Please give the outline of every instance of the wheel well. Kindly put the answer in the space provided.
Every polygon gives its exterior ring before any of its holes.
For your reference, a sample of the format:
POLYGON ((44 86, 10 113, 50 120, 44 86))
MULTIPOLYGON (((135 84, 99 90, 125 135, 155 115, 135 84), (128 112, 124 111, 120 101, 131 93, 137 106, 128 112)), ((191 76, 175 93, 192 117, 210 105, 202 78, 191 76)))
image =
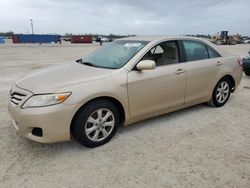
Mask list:
POLYGON ((116 99, 112 97, 99 97, 92 99, 84 104, 78 109, 73 118, 71 122, 70 129, 72 133, 72 127, 76 119, 76 118, 80 112, 84 107, 90 103, 94 102, 92 101, 101 100, 107 100, 113 103, 117 107, 120 114, 120 122, 118 123, 122 124, 125 120, 125 112, 122 104, 116 99))
POLYGON ((230 91, 233 92, 235 91, 235 80, 234 79, 231 75, 227 75, 222 78, 226 78, 230 81, 232 90, 230 91))

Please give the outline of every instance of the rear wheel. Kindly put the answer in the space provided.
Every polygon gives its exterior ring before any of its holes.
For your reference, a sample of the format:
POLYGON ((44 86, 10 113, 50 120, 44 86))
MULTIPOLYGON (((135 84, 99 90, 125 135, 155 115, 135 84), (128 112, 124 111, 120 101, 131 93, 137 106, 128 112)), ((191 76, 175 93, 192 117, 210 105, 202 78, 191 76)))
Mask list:
POLYGON ((219 40, 216 40, 215 44, 220 45, 222 45, 223 41, 222 43, 222 40, 218 39, 219 40))
POLYGON ((220 107, 224 105, 228 100, 230 96, 231 92, 231 88, 232 88, 230 81, 226 78, 222 78, 217 84, 214 89, 212 96, 209 103, 210 105, 216 107, 220 107))
POLYGON ((236 45, 237 43, 237 41, 233 40, 232 40, 228 43, 231 45, 236 45))
POLYGON ((83 145, 91 148, 96 147, 102 145, 106 143, 113 137, 117 130, 120 121, 120 117, 119 112, 114 104, 107 100, 98 100, 88 104, 82 109, 76 118, 73 125, 72 129, 73 135, 78 142, 83 145))

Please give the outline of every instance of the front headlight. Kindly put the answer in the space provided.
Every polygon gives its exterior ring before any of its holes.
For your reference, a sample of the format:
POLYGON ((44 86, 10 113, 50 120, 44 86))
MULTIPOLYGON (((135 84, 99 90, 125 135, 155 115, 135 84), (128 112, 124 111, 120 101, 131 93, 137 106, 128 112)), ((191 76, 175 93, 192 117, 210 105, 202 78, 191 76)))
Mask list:
POLYGON ((68 92, 66 93, 48 94, 44 94, 34 95, 27 100, 22 106, 22 108, 26 108, 41 107, 53 105, 61 103, 65 101, 71 94, 72 93, 68 92))

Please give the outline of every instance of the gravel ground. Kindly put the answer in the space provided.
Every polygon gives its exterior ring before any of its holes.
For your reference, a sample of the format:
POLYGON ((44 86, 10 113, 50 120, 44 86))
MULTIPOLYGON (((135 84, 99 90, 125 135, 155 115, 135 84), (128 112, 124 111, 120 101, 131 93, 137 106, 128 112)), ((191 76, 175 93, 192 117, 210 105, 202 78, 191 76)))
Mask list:
MULTIPOLYGON (((23 45, 13 45, 8 42, 0 47, 0 187, 246 187, 250 188, 250 77, 243 76, 241 84, 225 106, 221 108, 211 108, 204 104, 199 105, 135 124, 118 130, 117 135, 107 144, 101 147, 93 149, 87 149, 74 142, 43 145, 26 139, 17 134, 11 123, 7 108, 8 92, 13 81, 30 72, 41 67, 73 61, 98 47, 94 44, 69 44, 33 45, 29 44, 23 45)), ((237 45, 235 46, 221 46, 232 53, 242 56, 250 49, 250 45, 237 45)))

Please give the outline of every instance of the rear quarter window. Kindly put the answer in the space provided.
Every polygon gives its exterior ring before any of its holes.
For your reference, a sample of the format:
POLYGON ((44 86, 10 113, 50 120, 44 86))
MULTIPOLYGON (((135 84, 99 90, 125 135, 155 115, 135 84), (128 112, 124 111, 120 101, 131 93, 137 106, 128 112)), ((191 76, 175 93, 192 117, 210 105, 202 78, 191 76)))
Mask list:
POLYGON ((208 54, 209 54, 209 58, 217 58, 222 56, 215 50, 209 46, 207 46, 208 54))

